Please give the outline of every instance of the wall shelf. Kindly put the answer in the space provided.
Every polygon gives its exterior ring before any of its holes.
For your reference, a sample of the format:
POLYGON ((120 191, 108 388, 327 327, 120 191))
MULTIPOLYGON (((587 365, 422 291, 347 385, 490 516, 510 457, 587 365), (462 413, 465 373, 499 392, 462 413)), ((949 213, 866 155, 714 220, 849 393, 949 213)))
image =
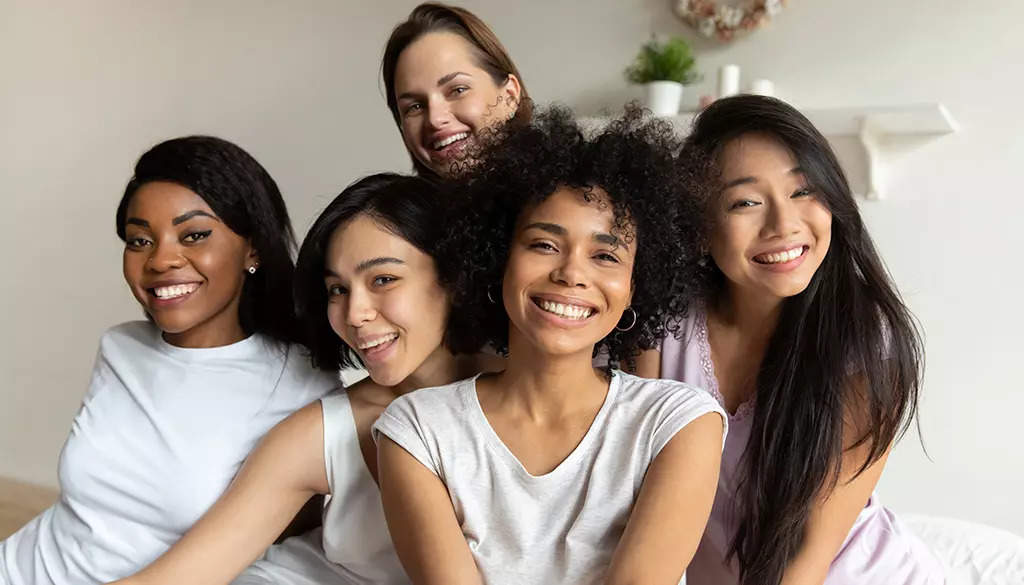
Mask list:
MULTIPOLYGON (((955 133, 959 127, 947 109, 941 103, 927 103, 881 107, 800 109, 827 138, 853 137, 859 141, 865 155, 863 183, 864 189, 863 196, 871 201, 884 198, 884 191, 881 178, 885 158, 882 146, 889 137, 908 136, 926 137, 955 133)), ((689 131, 697 112, 686 112, 669 118, 680 132, 685 133, 689 131)), ((600 125, 606 118, 589 118, 583 120, 586 126, 600 125)), ((850 165, 844 165, 850 173, 850 165)))

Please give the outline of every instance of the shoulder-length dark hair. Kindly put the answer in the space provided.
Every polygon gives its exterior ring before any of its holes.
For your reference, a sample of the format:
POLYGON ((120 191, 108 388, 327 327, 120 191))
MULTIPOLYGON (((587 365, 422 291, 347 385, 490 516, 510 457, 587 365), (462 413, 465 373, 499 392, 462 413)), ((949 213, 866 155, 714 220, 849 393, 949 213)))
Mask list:
MULTIPOLYGON (((681 164, 708 157, 715 162, 726 144, 743 134, 758 133, 772 138, 788 149, 832 216, 831 243, 824 260, 804 291, 786 300, 758 373, 752 432, 741 464, 742 478, 738 502, 739 524, 728 555, 738 557, 742 582, 759 585, 780 583, 784 570, 803 543, 809 513, 823 491, 832 490, 849 470, 859 474, 885 454, 892 443, 906 431, 916 411, 923 364, 921 335, 912 316, 903 303, 866 230, 843 171, 827 141, 806 117, 779 99, 745 95, 718 100, 699 115, 681 153, 681 164), (840 469, 845 451, 866 446, 868 454, 857 470, 840 469)), ((713 163, 705 172, 707 181, 721 193, 721 173, 713 163)), ((711 263, 720 290, 726 285, 725 278, 711 263)))
MULTIPOLYGON (((436 184, 418 177, 386 173, 380 173, 360 179, 343 190, 324 210, 315 221, 302 243, 297 262, 294 285, 298 317, 308 342, 314 367, 330 371, 362 365, 357 355, 333 330, 327 318, 327 290, 325 286, 326 254, 333 234, 359 215, 366 215, 432 258, 438 273, 439 282, 447 291, 455 277, 456 264, 440 254, 439 243, 446 222, 447 198, 436 184)), ((451 310, 444 337, 444 344, 454 353, 475 353, 481 349, 482 341, 474 326, 460 311, 451 310)))
POLYGON ((208 136, 189 136, 162 142, 143 154, 137 163, 116 211, 116 231, 121 240, 125 239, 125 215, 132 197, 143 184, 158 181, 172 182, 191 190, 204 200, 216 214, 233 232, 249 240, 258 254, 260 267, 256 273, 246 276, 239 304, 239 324, 247 334, 260 333, 282 342, 299 341, 290 285, 294 269, 293 256, 295 241, 285 203, 276 183, 265 169, 242 148, 226 140, 208 136))
MULTIPOLYGON (((395 74, 399 57, 408 46, 424 35, 433 32, 448 32, 456 34, 467 40, 473 47, 478 66, 488 73, 496 85, 503 86, 512 74, 519 80, 521 88, 520 102, 514 119, 518 121, 528 121, 532 112, 532 103, 522 77, 507 51, 495 34, 479 17, 464 8, 438 3, 427 2, 414 8, 407 19, 395 27, 386 44, 381 67, 385 89, 387 104, 397 125, 402 125, 395 92, 395 74)), ((421 176, 434 177, 435 173, 412 156, 415 172, 421 176)))
POLYGON ((501 301, 491 301, 495 291, 500 291, 517 220, 525 209, 542 202, 563 186, 579 190, 584 201, 609 208, 613 214, 613 234, 635 247, 632 277, 634 321, 624 316, 623 330, 616 329, 595 345, 594 351, 608 356, 610 366, 631 365, 641 350, 654 348, 699 295, 700 285, 696 277, 700 246, 701 221, 694 192, 700 185, 675 161, 679 143, 670 124, 647 117, 635 106, 598 133, 588 136, 569 110, 559 107, 538 111, 529 125, 506 125, 489 137, 467 172, 451 184, 462 198, 463 209, 450 224, 445 242, 449 256, 460 265, 455 296, 462 314, 472 317, 490 345, 501 352, 508 349, 509 318, 501 301), (602 190, 608 201, 596 199, 602 190))

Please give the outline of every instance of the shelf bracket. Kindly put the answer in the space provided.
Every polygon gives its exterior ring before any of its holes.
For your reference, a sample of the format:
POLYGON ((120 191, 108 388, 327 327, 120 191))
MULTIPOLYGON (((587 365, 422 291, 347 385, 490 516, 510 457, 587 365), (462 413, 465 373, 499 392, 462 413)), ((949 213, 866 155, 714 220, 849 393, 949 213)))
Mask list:
POLYGON ((883 134, 869 114, 862 118, 858 136, 866 156, 867 176, 866 192, 864 195, 867 200, 879 200, 884 198, 881 188, 881 160, 880 145, 883 134))

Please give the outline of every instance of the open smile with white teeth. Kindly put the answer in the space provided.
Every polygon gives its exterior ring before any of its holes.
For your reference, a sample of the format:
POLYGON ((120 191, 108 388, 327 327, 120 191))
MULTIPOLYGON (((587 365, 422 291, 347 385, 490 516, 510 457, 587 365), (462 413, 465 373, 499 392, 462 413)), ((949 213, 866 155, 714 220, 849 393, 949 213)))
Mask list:
POLYGON ((537 306, 545 311, 570 320, 584 320, 590 317, 594 313, 594 309, 570 304, 565 304, 538 298, 532 299, 537 306))
POLYGON ((808 248, 805 246, 799 246, 777 253, 763 254, 753 257, 754 261, 761 264, 776 264, 788 262, 798 257, 803 255, 808 248))
POLYGON ((157 297, 162 300, 166 300, 181 297, 192 293, 199 287, 199 283, 189 283, 167 286, 157 287, 149 290, 157 297))
POLYGON ((391 333, 369 341, 358 344, 358 350, 371 350, 386 344, 398 338, 398 333, 391 333))
POLYGON ((443 139, 437 141, 433 143, 432 148, 435 150, 440 150, 454 143, 465 139, 469 137, 469 132, 462 132, 460 133, 454 134, 443 139))

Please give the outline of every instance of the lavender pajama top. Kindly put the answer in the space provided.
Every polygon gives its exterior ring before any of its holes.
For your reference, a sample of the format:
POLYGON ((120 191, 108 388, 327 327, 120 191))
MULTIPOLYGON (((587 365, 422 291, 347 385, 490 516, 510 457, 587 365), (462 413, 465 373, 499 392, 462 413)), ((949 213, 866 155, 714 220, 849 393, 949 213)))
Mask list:
MULTIPOLYGON (((893 513, 880 504, 876 495, 872 494, 865 507, 860 513, 832 564, 824 585, 939 585, 945 581, 940 565, 927 547, 900 522, 893 513)), ((737 525, 734 513, 740 469, 739 462, 750 436, 753 416, 753 401, 741 405, 728 419, 729 431, 722 457, 719 483, 709 522, 695 555, 686 573, 689 585, 730 585, 739 583, 736 559, 726 565, 724 558, 737 525)), ((679 340, 670 335, 664 341, 661 350, 661 376, 704 388, 724 406, 712 364, 705 314, 697 313, 682 323, 679 340)))

